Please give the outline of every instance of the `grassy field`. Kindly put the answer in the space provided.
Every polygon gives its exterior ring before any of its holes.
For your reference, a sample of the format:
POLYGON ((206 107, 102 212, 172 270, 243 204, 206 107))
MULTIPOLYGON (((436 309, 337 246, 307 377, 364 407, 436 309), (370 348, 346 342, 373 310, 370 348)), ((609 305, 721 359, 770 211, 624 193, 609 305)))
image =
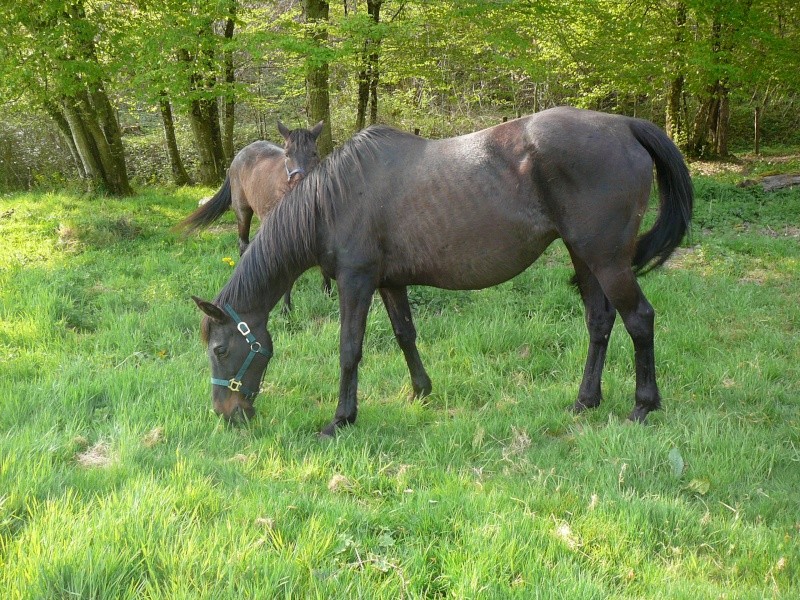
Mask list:
POLYGON ((632 346, 619 321, 612 337, 604 380, 605 403, 593 412, 575 417, 566 410, 577 394, 588 340, 565 249, 557 243, 530 270, 500 287, 477 292, 411 291, 422 354, 435 389, 426 402, 409 401, 410 380, 380 302, 371 311, 361 373, 359 421, 328 443, 315 434, 333 416, 338 386, 338 304, 321 293, 319 274, 311 270, 295 286, 295 312, 270 319, 275 348, 255 421, 246 427, 226 427, 210 412, 209 372, 190 293, 212 298, 231 274, 236 245, 231 216, 216 230, 183 241, 168 232, 209 190, 151 190, 129 200, 91 199, 54 193, 0 197, 0 589, 4 598, 193 598, 799 598, 800 586, 800 190, 765 194, 756 188, 740 189, 724 178, 698 177, 696 222, 692 239, 666 267, 640 280, 656 311, 656 355, 665 410, 652 414, 646 427, 627 424, 634 388, 632 346))

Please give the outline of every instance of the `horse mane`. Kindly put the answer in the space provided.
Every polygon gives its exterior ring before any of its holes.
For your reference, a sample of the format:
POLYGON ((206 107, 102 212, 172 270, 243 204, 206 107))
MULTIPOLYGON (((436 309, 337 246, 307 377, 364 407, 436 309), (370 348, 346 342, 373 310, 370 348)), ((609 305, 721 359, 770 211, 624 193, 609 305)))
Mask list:
POLYGON ((293 277, 299 268, 304 270, 317 263, 317 231, 320 220, 331 226, 335 221, 337 211, 357 200, 350 190, 366 181, 364 165, 372 162, 380 148, 393 138, 412 135, 387 126, 370 126, 357 133, 347 142, 336 150, 293 189, 285 195, 265 218, 247 250, 242 257, 231 278, 220 292, 215 301, 219 306, 228 303, 246 312, 254 308, 264 297, 272 281, 293 277))

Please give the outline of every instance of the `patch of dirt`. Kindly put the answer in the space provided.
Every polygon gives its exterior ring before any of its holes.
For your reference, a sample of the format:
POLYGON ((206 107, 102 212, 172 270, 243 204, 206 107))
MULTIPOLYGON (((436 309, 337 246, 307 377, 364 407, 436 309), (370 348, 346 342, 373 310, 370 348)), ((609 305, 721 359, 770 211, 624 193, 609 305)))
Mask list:
POLYGON ((690 169, 693 173, 708 176, 716 176, 733 173, 739 175, 744 175, 749 171, 749 167, 748 163, 741 161, 723 161, 719 160, 713 161, 694 160, 689 165, 690 169))
POLYGON ((335 474, 328 483, 328 489, 332 492, 348 492, 353 490, 353 484, 346 476, 339 474, 335 474))
POLYGON ((155 427, 142 438, 142 443, 145 447, 150 448, 155 446, 164 440, 164 427, 155 427))
POLYGON ((95 444, 84 451, 77 453, 75 457, 76 461, 81 467, 88 468, 106 468, 115 462, 115 458, 112 454, 111 449, 108 442, 100 441, 95 444))

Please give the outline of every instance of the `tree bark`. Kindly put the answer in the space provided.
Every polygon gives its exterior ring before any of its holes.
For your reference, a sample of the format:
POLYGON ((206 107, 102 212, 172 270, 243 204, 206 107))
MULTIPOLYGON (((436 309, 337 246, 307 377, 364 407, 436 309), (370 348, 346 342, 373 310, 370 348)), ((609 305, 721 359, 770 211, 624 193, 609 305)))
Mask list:
POLYGON ((179 151, 175 134, 173 117, 170 103, 165 94, 162 93, 159 101, 163 124, 167 151, 170 160, 172 176, 174 183, 179 186, 190 184, 191 180, 183 164, 179 151))
POLYGON ((99 155, 93 139, 84 122, 81 112, 76 105, 73 99, 64 98, 62 104, 62 110, 76 148, 81 160, 83 170, 87 184, 87 191, 92 193, 109 188, 104 172, 99 155))
MULTIPOLYGON (((379 79, 379 72, 378 67, 380 39, 374 39, 371 34, 365 41, 362 52, 362 66, 358 76, 358 94, 356 124, 356 130, 362 129, 366 123, 366 117, 368 108, 370 117, 369 121, 371 125, 377 122, 378 102, 377 90, 379 79)), ((383 0, 367 0, 367 8, 372 21, 376 26, 380 21, 380 10, 383 0)))
POLYGON ((683 46, 685 39, 685 31, 687 15, 686 5, 681 2, 677 7, 674 21, 676 29, 675 38, 675 67, 680 73, 671 80, 666 110, 665 127, 668 136, 675 142, 679 144, 683 142, 685 127, 682 105, 684 93, 685 77, 682 71, 683 67, 683 60, 680 54, 680 50, 683 46))
POLYGON ((715 124, 715 151, 717 156, 724 157, 729 156, 729 144, 730 100, 728 86, 723 83, 720 88, 720 92, 716 123, 715 124))
MULTIPOLYGON (((327 156, 333 149, 330 120, 329 79, 329 69, 327 61, 307 60, 306 66, 307 109, 310 122, 324 121, 323 130, 317 140, 318 151, 321 157, 327 156)), ((320 46, 324 45, 328 39, 327 26, 329 15, 329 3, 325 0, 305 0, 305 18, 307 23, 316 25, 313 35, 314 42, 320 46)))
MULTIPOLYGON (((226 92, 224 108, 222 136, 222 145, 225 164, 229 166, 234 156, 233 143, 233 139, 235 119, 235 96, 234 94, 235 72, 232 50, 226 50, 224 55, 226 92)), ((236 7, 236 0, 231 0, 229 7, 229 17, 226 22, 224 37, 227 40, 231 40, 234 35, 236 7)))
POLYGON ((47 101, 45 104, 45 109, 48 114, 56 124, 62 136, 68 147, 80 179, 86 179, 86 174, 82 160, 77 148, 68 122, 62 110, 53 102, 47 101))
POLYGON ((92 87, 89 97, 102 132, 103 140, 99 145, 103 150, 108 149, 109 167, 108 177, 113 183, 114 189, 112 193, 119 195, 131 195, 133 191, 128 178, 121 130, 115 114, 101 81, 92 87))
POLYGON ((213 186, 219 183, 222 178, 217 169, 223 165, 217 163, 216 154, 214 147, 214 136, 208 120, 208 111, 204 109, 199 100, 193 100, 190 107, 189 120, 195 141, 199 159, 199 170, 200 180, 204 185, 213 186))
MULTIPOLYGON (((195 97, 190 103, 188 115, 199 159, 199 170, 200 180, 204 185, 215 186, 224 178, 226 170, 219 123, 219 115, 216 98, 195 97)), ((212 96, 215 82, 213 76, 206 77, 195 71, 190 76, 190 91, 195 94, 199 92, 206 96, 212 96)), ((184 49, 178 52, 180 59, 189 65, 193 65, 193 56, 184 49)), ((209 58, 211 51, 207 51, 205 58, 209 58)))

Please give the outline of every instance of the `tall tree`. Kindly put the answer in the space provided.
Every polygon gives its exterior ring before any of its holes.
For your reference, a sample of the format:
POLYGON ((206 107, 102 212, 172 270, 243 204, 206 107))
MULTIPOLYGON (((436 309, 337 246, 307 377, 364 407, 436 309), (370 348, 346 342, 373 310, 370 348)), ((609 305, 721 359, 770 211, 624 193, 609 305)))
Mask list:
POLYGON ((305 0, 304 7, 305 19, 310 28, 314 51, 310 52, 306 60, 306 80, 308 115, 311 122, 324 121, 324 128, 317 140, 320 155, 324 157, 333 150, 330 119, 329 68, 329 54, 326 47, 328 36, 329 3, 325 0, 305 0))
POLYGON ((8 74, 18 87, 27 91, 27 100, 51 116, 69 141, 69 146, 79 161, 78 171, 91 191, 101 191, 114 195, 128 195, 132 193, 128 178, 119 124, 106 88, 111 78, 106 61, 101 60, 97 40, 101 31, 113 28, 113 22, 104 20, 103 12, 89 12, 83 0, 71 0, 67 2, 36 2, 23 0, 5 5, 2 15, 3 30, 0 34, 10 52, 17 56, 21 67, 8 74))
POLYGON ((181 186, 191 183, 191 180, 185 168, 179 152, 175 130, 171 104, 165 92, 159 100, 159 104, 165 136, 165 141, 170 162, 173 181, 176 185, 181 186))
POLYGON ((367 111, 369 110, 369 123, 373 124, 377 122, 378 106, 379 60, 379 53, 381 41, 381 36, 377 26, 380 22, 380 11, 384 0, 367 0, 367 9, 369 24, 365 38, 361 55, 361 67, 358 74, 358 93, 356 123, 356 130, 362 129, 366 124, 367 111))

